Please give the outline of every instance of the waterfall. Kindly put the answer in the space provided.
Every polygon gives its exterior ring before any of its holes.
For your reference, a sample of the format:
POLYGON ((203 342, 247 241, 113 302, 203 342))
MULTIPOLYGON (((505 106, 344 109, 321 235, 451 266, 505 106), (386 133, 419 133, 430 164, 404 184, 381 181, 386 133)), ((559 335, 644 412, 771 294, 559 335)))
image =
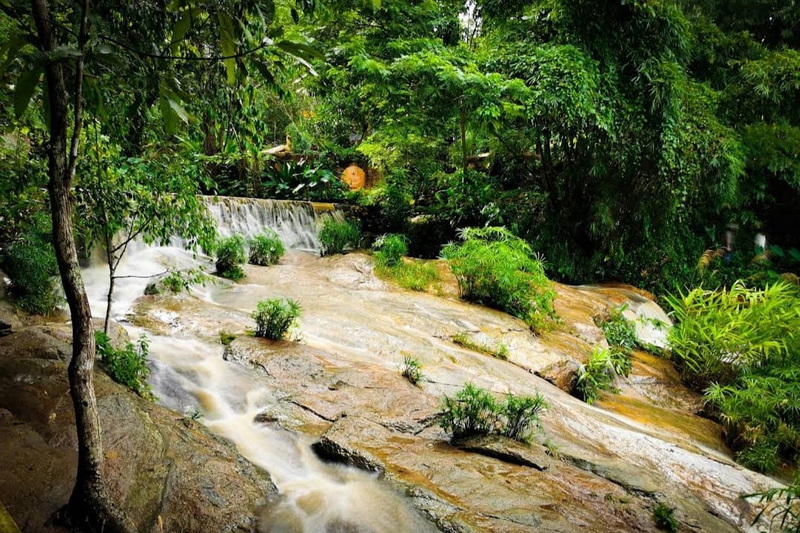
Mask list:
POLYGON ((318 252, 320 248, 317 232, 322 222, 327 218, 342 219, 342 213, 332 204, 277 200, 230 197, 205 197, 206 204, 217 225, 220 235, 225 236, 240 234, 247 238, 255 236, 267 228, 274 230, 279 236, 287 249, 314 252, 318 252))

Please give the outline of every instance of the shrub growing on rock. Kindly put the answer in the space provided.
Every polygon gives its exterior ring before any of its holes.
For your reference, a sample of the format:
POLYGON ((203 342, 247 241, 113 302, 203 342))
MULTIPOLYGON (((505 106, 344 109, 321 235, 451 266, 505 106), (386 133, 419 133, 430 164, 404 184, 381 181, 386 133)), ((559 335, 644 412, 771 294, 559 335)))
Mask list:
POLYGON ((98 353, 101 361, 113 380, 128 387, 142 397, 151 400, 155 399, 147 382, 150 370, 147 364, 147 358, 149 351, 149 344, 145 336, 141 337, 136 345, 130 342, 126 343, 125 347, 121 349, 114 348, 108 335, 101 331, 95 331, 95 339, 98 353))
POLYGON ((276 264, 285 252, 285 248, 280 238, 276 232, 268 228, 263 234, 253 237, 249 242, 249 262, 254 265, 265 266, 276 264))
POLYGON ((356 223, 345 220, 340 222, 330 218, 324 222, 322 227, 319 232, 319 237, 323 256, 338 254, 343 252, 346 248, 358 246, 361 239, 361 231, 359 227, 356 223))
POLYGON ((373 245, 375 252, 375 257, 379 266, 394 267, 400 264, 403 256, 407 255, 407 246, 405 236, 397 234, 387 234, 378 238, 373 245))
POLYGON ((587 362, 579 367, 573 389, 572 393, 590 405, 599 398, 600 391, 613 389, 613 384, 616 377, 616 372, 614 362, 610 350, 595 348, 587 362))
POLYGON ((463 242, 459 244, 451 243, 443 249, 442 256, 449 260, 454 274, 457 278, 461 295, 464 299, 499 309, 522 319, 534 330, 545 328, 548 318, 556 318, 552 302, 556 294, 545 274, 542 262, 535 258, 529 245, 501 226, 481 228, 468 228, 461 231, 460 236, 463 242))
POLYGON ((461 439, 473 436, 490 435, 502 435, 523 442, 528 442, 533 429, 539 426, 539 413, 546 408, 546 403, 540 394, 530 397, 519 397, 507 392, 504 401, 499 401, 487 391, 469 383, 453 397, 444 396, 442 400, 443 412, 440 424, 444 429, 451 432, 454 439, 461 439))
POLYGON ((273 340, 277 340, 283 338, 295 322, 300 313, 300 307, 298 303, 290 299, 269 299, 258 302, 256 310, 251 314, 256 323, 255 336, 273 340))
POLYGON ((245 250, 245 240, 240 234, 221 239, 217 244, 215 252, 217 274, 222 277, 236 281, 244 277, 244 273, 241 267, 241 265, 247 262, 247 256, 245 250))

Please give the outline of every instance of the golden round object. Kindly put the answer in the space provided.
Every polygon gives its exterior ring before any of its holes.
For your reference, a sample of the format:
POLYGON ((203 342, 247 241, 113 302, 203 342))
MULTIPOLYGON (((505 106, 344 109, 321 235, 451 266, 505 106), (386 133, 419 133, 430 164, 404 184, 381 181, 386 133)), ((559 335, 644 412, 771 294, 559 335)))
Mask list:
POLYGON ((342 181, 348 185, 349 189, 354 191, 362 189, 366 183, 366 175, 363 169, 353 163, 344 170, 341 177, 342 181))

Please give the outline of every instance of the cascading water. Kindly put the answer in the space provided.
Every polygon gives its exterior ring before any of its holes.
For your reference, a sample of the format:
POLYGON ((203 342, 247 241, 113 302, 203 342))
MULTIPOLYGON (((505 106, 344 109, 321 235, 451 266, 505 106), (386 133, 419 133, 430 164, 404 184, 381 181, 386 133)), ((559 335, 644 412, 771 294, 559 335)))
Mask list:
POLYGON ((287 249, 315 252, 319 251, 319 241, 317 237, 318 226, 325 217, 341 218, 341 213, 330 204, 315 204, 308 202, 260 199, 248 199, 232 197, 207 198, 206 203, 217 224, 219 233, 223 236, 229 236, 233 234, 240 234, 246 237, 252 237, 269 228, 277 232, 287 249))
MULTIPOLYGON (((150 380, 155 394, 164 405, 182 412, 196 409, 204 415, 203 420, 212 431, 231 440, 245 457, 270 473, 282 496, 263 513, 259 530, 265 533, 388 533, 400 531, 435 531, 430 525, 416 514, 401 498, 384 487, 370 475, 355 469, 325 464, 314 455, 307 441, 295 433, 262 425, 255 421, 257 414, 278 401, 241 367, 223 360, 221 346, 193 338, 154 336, 148 333, 153 369, 150 380)), ((320 247, 316 235, 321 216, 341 217, 340 213, 327 206, 315 206, 309 203, 233 198, 215 198, 206 201, 222 235, 237 233, 252 237, 269 227, 278 233, 289 250, 315 252, 320 247)), ((133 338, 145 332, 125 322, 127 316, 153 276, 170 269, 209 267, 211 258, 194 255, 178 246, 150 247, 136 242, 128 251, 118 270, 114 301, 114 317, 126 325, 133 338)), ((84 269, 83 273, 94 316, 102 316, 105 311, 109 269, 104 265, 95 265, 84 269)))

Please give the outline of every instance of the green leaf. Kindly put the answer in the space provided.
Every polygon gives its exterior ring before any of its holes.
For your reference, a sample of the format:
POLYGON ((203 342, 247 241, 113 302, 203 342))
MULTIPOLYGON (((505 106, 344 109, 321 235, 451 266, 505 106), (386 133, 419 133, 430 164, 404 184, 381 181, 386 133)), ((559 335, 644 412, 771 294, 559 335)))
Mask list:
POLYGON ((15 86, 14 101, 14 109, 16 118, 20 118, 24 113, 28 106, 41 76, 42 70, 42 66, 34 66, 34 67, 23 71, 20 75, 15 86))
POLYGON ((170 108, 174 111, 178 118, 184 122, 188 124, 189 120, 189 115, 185 108, 178 103, 178 102, 168 97, 166 98, 170 108))
MULTIPOLYGON (((220 28, 220 42, 223 56, 231 56, 235 55, 234 37, 234 31, 233 22, 230 16, 223 12, 219 12, 218 17, 220 28)), ((231 57, 223 60, 226 68, 227 78, 227 82, 231 85, 235 84, 236 64, 236 59, 231 57)))
POLYGON ((291 41, 284 40, 276 43, 276 46, 285 52, 298 58, 308 61, 314 59, 325 60, 325 55, 312 47, 305 44, 291 41))
POLYGON ((6 58, 2 65, 0 65, 0 78, 2 78, 6 70, 17 57, 19 50, 29 43, 28 39, 18 36, 8 41, 4 44, 3 48, 6 53, 6 58))
POLYGON ((181 16, 176 23, 174 27, 171 41, 173 50, 177 48, 178 44, 186 35, 191 26, 191 22, 195 16, 195 9, 187 9, 181 13, 181 16))

